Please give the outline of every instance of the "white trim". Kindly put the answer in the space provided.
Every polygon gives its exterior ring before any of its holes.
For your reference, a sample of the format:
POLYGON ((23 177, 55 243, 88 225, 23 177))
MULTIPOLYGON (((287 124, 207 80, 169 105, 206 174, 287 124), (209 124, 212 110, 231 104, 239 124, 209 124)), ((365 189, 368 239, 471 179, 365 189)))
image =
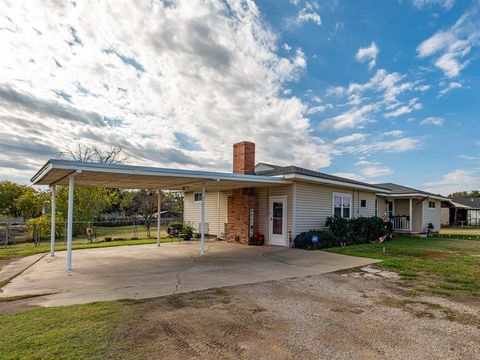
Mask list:
POLYGON ((378 191, 388 195, 391 191, 390 190, 378 187, 353 183, 346 181, 335 180, 305 175, 297 174, 285 174, 282 178, 287 179, 302 180, 312 182, 326 184, 331 184, 349 188, 361 189, 365 190, 378 191))
POLYGON ((296 186, 296 182, 294 182, 292 186, 292 239, 294 239, 296 235, 296 195, 297 191, 296 186))
POLYGON ((428 200, 428 206, 427 204, 428 210, 436 210, 436 202, 435 200, 431 201, 433 200, 428 200), (434 203, 434 207, 430 207, 430 203, 434 203))
MULTIPOLYGON (((334 203, 335 196, 348 197, 350 198, 350 208, 349 215, 348 219, 352 219, 353 206, 353 202, 352 195, 353 194, 349 193, 333 192, 332 195, 332 216, 335 216, 335 201, 334 203)), ((343 198, 342 200, 342 204, 341 209, 342 209, 341 213, 341 217, 344 218, 343 215, 343 198)))
POLYGON ((436 200, 445 201, 450 201, 450 199, 444 197, 433 195, 424 194, 420 193, 410 193, 406 194, 378 194, 376 195, 386 197, 403 198, 414 197, 427 198, 431 198, 436 200))
POLYGON ((32 177, 31 182, 35 184, 42 184, 41 181, 52 169, 70 170, 74 171, 79 170, 95 172, 131 175, 139 175, 171 177, 197 178, 201 180, 210 180, 217 181, 222 180, 255 182, 260 183, 283 184, 291 183, 280 178, 269 176, 252 175, 191 170, 133 166, 128 165, 112 164, 94 163, 51 159, 32 177))
POLYGON ((409 198, 409 231, 412 232, 413 230, 413 199, 411 198, 409 198))
POLYGON ((288 245, 287 227, 288 219, 288 197, 285 195, 279 195, 277 196, 269 196, 268 204, 269 214, 269 219, 268 217, 269 225, 269 245, 272 245, 271 241, 273 233, 273 212, 272 205, 273 201, 282 199, 283 203, 283 216, 282 231, 284 238, 284 244, 283 246, 287 247, 288 245))

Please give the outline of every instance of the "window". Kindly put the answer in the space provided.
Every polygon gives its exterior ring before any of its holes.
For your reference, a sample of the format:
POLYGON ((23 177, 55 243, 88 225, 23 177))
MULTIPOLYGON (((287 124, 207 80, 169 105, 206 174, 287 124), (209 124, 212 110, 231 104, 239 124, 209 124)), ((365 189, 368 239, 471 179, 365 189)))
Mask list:
POLYGON ((201 202, 202 200, 202 193, 194 193, 193 200, 195 202, 201 202))
POLYGON ((360 203, 361 208, 366 208, 367 206, 367 200, 361 200, 360 203))
POLYGON ((337 193, 333 193, 333 214, 335 217, 350 218, 351 218, 351 203, 352 203, 350 194, 337 193))
POLYGON ((429 201, 428 205, 429 209, 435 209, 436 205, 435 201, 429 201))

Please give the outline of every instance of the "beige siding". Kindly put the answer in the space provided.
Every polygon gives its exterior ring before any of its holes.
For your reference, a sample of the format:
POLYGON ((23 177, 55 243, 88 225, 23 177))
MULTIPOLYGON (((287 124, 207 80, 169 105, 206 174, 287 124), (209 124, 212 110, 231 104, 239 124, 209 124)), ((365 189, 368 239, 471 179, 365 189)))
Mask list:
MULTIPOLYGON (((229 192, 206 191, 205 202, 205 221, 207 225, 206 230, 209 235, 215 235, 221 237, 224 235, 224 225, 227 220, 227 203, 229 192)), ((194 227, 196 231, 200 230, 199 225, 201 221, 201 202, 194 202, 193 192, 186 192, 184 200, 184 223, 194 227)))
POLYGON ((408 199, 396 199, 394 202, 394 212, 396 216, 409 216, 410 214, 410 209, 409 211, 410 205, 410 200, 408 199))
POLYGON ((422 220, 423 214, 423 208, 422 203, 418 204, 417 203, 422 199, 412 199, 412 208, 413 206, 412 213, 413 220, 412 227, 412 231, 415 232, 423 232, 422 220))
POLYGON ((319 229, 325 226, 326 219, 333 215, 333 193, 336 192, 350 194, 352 197, 352 217, 369 217, 375 215, 375 201, 376 197, 375 193, 368 192, 332 186, 297 182, 296 187, 295 232, 294 236, 299 233, 313 229, 319 229), (361 208, 360 206, 360 200, 367 200, 367 208, 361 208))
POLYGON ((259 226, 259 232, 265 236, 266 244, 269 244, 269 196, 287 196, 287 236, 292 230, 292 225, 293 198, 293 185, 283 185, 281 186, 270 187, 264 188, 257 188, 256 191, 258 196, 259 226))

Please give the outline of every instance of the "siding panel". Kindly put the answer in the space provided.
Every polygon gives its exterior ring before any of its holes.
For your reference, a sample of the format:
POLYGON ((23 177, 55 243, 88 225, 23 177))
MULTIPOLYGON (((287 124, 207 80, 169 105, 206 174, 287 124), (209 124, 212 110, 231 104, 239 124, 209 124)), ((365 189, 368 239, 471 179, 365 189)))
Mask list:
MULTIPOLYGON (((229 192, 206 191, 205 202, 205 221, 208 226, 205 231, 210 235, 223 236, 224 230, 224 224, 227 220, 227 203, 229 192)), ((193 192, 186 192, 184 195, 184 223, 193 227, 194 227, 197 232, 200 231, 199 225, 201 221, 201 202, 193 202, 193 192)))

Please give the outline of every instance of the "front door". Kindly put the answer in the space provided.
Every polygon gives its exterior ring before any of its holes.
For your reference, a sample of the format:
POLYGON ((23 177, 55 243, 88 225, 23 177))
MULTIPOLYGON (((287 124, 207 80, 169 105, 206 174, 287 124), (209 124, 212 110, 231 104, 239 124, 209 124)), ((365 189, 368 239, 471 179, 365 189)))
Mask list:
POLYGON ((287 226, 287 213, 286 204, 287 200, 285 196, 278 196, 270 197, 269 213, 270 217, 269 224, 270 222, 270 245, 287 246, 287 238, 286 234, 287 226))

